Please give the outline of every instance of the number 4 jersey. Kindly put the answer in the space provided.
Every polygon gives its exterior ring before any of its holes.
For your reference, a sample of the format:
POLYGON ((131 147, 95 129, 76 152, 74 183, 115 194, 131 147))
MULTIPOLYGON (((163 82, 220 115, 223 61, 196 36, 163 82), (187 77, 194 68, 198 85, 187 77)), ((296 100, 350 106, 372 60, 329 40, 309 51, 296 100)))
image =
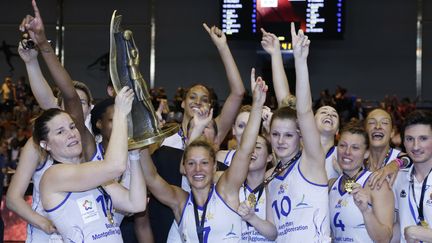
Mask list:
MULTIPOLYGON (((353 201, 353 196, 342 190, 341 176, 340 175, 331 188, 329 196, 330 196, 330 206, 331 226, 334 238, 334 242, 373 242, 367 233, 362 214, 353 201)), ((356 180, 363 188, 372 172, 367 171, 363 171, 356 180)))

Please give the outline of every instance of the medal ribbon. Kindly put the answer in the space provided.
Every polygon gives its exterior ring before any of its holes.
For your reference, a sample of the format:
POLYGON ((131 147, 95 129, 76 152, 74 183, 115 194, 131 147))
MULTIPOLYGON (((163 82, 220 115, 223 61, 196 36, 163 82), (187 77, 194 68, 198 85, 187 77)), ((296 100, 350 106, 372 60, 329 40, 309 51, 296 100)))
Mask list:
POLYGON ((266 178, 263 182, 250 192, 254 194, 259 191, 262 191, 265 186, 271 182, 274 178, 280 174, 286 169, 289 167, 300 158, 302 154, 301 150, 299 150, 295 156, 287 162, 282 164, 282 161, 279 162, 274 170, 270 176, 266 178))
MULTIPOLYGON (((432 170, 432 167, 431 169, 426 176, 423 181, 421 190, 420 199, 419 203, 417 203, 415 194, 414 185, 414 177, 413 175, 415 171, 414 167, 413 170, 413 171, 410 176, 410 183, 411 189, 413 192, 413 197, 418 214, 418 218, 419 222, 417 222, 417 225, 421 225, 422 227, 421 223, 425 221, 424 218, 423 207, 423 203, 426 190, 426 186, 428 178, 432 170)), ((410 207, 412 207, 411 204, 410 207)))
POLYGON ((203 212, 201 216, 201 221, 199 218, 198 211, 198 207, 197 202, 196 204, 192 191, 191 194, 191 200, 193 204, 194 208, 194 214, 196 227, 198 239, 199 239, 199 243, 203 243, 204 242, 203 237, 204 229, 204 225, 207 207, 208 204, 213 190, 214 186, 212 185, 209 191, 209 193, 206 201, 204 205, 203 206, 203 212))

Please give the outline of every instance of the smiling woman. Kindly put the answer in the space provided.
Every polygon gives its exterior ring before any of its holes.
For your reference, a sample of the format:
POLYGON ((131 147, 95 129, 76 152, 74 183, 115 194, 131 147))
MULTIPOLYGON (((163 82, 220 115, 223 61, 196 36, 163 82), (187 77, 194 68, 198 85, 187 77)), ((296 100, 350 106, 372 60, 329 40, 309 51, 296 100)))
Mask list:
MULTIPOLYGON (((174 215, 180 237, 183 242, 239 242, 241 236, 242 220, 236 211, 240 204, 239 191, 246 178, 251 159, 249 158, 253 152, 260 125, 262 108, 266 97, 267 87, 260 77, 256 81, 251 114, 243 135, 246 139, 242 139, 237 152, 230 166, 215 184, 213 179, 216 168, 215 152, 212 144, 199 139, 192 141, 186 148, 183 157, 184 170, 191 189, 190 194, 179 187, 168 184, 157 172, 148 152, 143 153, 142 165, 147 185, 152 194, 161 202, 171 208, 174 215)), ((188 106, 194 108, 194 102, 190 101, 188 106)))
POLYGON ((329 193, 331 225, 334 242, 344 242, 348 240, 352 242, 389 242, 392 235, 394 201, 392 192, 386 180, 381 188, 372 190, 367 182, 372 173, 363 167, 363 162, 368 156, 368 146, 369 148, 368 136, 362 125, 355 122, 346 125, 342 130, 340 139, 337 148, 337 159, 339 166, 342 170, 343 174, 336 179, 332 185, 330 181, 330 193, 329 193))
POLYGON ((390 146, 390 141, 392 136, 393 130, 393 120, 390 114, 386 111, 382 109, 378 108, 371 111, 368 115, 365 120, 365 127, 369 137, 370 145, 370 153, 369 157, 367 161, 367 166, 369 170, 373 172, 381 168, 382 168, 396 158, 399 154, 400 150, 395 149, 390 146))

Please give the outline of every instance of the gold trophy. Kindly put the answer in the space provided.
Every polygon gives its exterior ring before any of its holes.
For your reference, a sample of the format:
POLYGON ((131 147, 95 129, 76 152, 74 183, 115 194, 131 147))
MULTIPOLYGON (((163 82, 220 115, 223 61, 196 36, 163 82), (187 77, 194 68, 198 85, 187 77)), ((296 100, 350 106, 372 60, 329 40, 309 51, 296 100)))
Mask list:
POLYGON ((146 83, 139 70, 139 53, 133 37, 132 31, 128 30, 122 30, 121 25, 122 16, 117 14, 114 10, 112 17, 110 27, 110 74, 114 88, 118 93, 125 85, 134 90, 134 99, 131 112, 128 116, 128 146, 129 150, 144 147, 154 143, 159 142, 165 138, 177 132, 179 128, 177 124, 170 124, 160 128, 158 122, 156 115, 146 83))

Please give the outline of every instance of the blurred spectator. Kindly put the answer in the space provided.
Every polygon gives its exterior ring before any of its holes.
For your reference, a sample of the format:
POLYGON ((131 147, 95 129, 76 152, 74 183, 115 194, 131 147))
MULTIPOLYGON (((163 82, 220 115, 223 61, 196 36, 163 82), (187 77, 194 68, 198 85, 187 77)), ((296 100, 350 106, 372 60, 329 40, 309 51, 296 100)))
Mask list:
POLYGON ((14 85, 11 77, 10 76, 6 76, 4 82, 0 91, 2 99, 3 109, 5 111, 10 111, 13 109, 14 103, 16 99, 16 94, 15 85, 14 85))
POLYGON ((324 106, 330 106, 335 107, 335 102, 331 94, 330 94, 328 89, 326 89, 320 92, 320 97, 316 101, 314 105, 314 109, 316 110, 321 107, 324 106))
POLYGON ((29 109, 25 106, 24 101, 23 99, 18 99, 17 104, 14 106, 13 111, 13 120, 17 123, 19 127, 27 127, 30 117, 30 113, 29 109))
POLYGON ((341 124, 343 124, 349 121, 351 117, 352 100, 347 97, 347 91, 346 89, 339 86, 338 86, 336 90, 336 92, 334 96, 335 106, 336 109, 339 114, 341 122, 341 124))
POLYGON ((182 87, 178 87, 174 96, 173 105, 173 109, 171 109, 175 112, 183 112, 183 108, 181 106, 183 99, 183 98, 185 94, 185 89, 182 87))
POLYGON ((21 99, 25 100, 27 97, 31 96, 31 93, 29 85, 26 83, 26 79, 25 76, 20 76, 17 82, 16 89, 16 98, 17 100, 21 99))

